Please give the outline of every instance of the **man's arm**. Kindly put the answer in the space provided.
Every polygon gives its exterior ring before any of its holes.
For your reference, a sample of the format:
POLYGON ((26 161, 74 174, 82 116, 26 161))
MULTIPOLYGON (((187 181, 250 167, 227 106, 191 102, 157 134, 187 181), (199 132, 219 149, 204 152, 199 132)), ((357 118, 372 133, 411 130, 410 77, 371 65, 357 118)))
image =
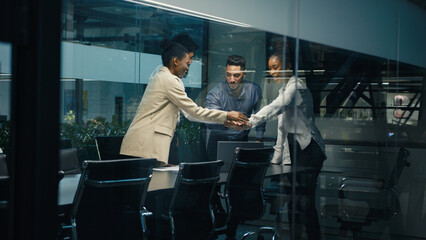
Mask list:
MULTIPOLYGON (((206 108, 210 109, 223 110, 222 106, 221 105, 220 97, 215 91, 216 88, 214 88, 207 94, 206 99, 206 108)), ((224 125, 212 123, 206 123, 206 125, 209 129, 214 130, 226 130, 226 126, 225 128, 224 125)))
MULTIPOLYGON (((263 138, 265 131, 266 122, 262 123, 255 127, 256 133, 256 141, 263 141, 263 138)), ((262 98, 263 98, 260 87, 256 85, 257 86, 256 91, 258 97, 255 105, 252 112, 255 113, 259 111, 262 103, 262 98)))

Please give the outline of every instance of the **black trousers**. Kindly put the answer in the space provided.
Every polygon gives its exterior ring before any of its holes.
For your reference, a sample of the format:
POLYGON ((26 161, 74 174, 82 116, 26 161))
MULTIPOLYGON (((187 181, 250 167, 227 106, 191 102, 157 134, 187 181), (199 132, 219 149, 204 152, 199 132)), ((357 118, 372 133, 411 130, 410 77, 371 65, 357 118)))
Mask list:
POLYGON ((292 195, 291 199, 288 203, 288 217, 290 225, 290 234, 292 235, 292 239, 302 239, 303 225, 306 228, 308 239, 313 240, 321 239, 321 234, 316 206, 315 205, 315 198, 317 178, 322 167, 323 162, 326 158, 318 144, 312 139, 310 143, 306 148, 302 150, 299 144, 296 140, 293 134, 288 134, 288 138, 290 154, 292 161, 292 166, 300 166, 312 168, 314 170, 304 173, 299 173, 294 176, 292 175, 288 176, 284 181, 288 181, 290 187, 286 187, 285 192, 292 195))
POLYGON ((170 146, 169 153, 168 164, 177 165, 181 162, 179 162, 178 149, 178 138, 176 133, 175 133, 172 139, 170 146))

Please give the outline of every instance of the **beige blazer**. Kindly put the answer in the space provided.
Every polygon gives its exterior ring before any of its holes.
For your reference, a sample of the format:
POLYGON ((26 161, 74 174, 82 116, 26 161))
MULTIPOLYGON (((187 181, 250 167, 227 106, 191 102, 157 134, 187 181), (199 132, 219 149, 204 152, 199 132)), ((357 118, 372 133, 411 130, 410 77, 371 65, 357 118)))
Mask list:
POLYGON ((223 124, 227 117, 227 112, 218 110, 207 109, 197 106, 185 93, 181 79, 171 73, 167 67, 163 67, 158 73, 151 77, 136 114, 123 140, 120 153, 126 155, 147 158, 154 158, 167 164, 170 144, 175 131, 179 109, 181 109, 193 117, 202 120, 223 124))

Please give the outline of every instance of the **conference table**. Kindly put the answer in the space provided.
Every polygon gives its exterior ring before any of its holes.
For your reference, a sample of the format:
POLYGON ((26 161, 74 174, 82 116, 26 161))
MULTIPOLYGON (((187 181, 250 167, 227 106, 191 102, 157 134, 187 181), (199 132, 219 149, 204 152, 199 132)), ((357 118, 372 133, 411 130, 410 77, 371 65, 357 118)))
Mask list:
MULTIPOLYGON (((148 188, 148 192, 162 191, 169 190, 173 189, 174 187, 178 172, 175 168, 170 171, 164 168, 158 170, 154 169, 150 183, 148 188)), ((72 175, 65 175, 63 179, 60 181, 58 191, 58 205, 60 206, 69 205, 73 203, 74 196, 77 190, 78 184, 79 183, 81 174, 76 174, 72 175)), ((268 169, 265 177, 281 176, 288 175, 294 173, 300 173, 307 172, 313 169, 304 167, 299 167, 295 168, 289 165, 271 165, 268 169)), ((227 172, 221 172, 219 182, 222 183, 226 182, 228 174, 227 172)))

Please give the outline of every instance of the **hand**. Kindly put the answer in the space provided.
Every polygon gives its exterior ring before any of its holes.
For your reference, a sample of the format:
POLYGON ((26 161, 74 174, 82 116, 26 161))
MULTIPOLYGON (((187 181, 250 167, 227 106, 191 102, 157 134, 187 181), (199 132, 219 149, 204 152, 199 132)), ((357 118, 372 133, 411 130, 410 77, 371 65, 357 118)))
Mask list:
POLYGON ((238 130, 248 130, 252 127, 251 126, 248 122, 236 121, 231 121, 227 120, 226 122, 225 120, 224 126, 230 128, 238 130))
POLYGON ((235 111, 231 111, 227 113, 227 120, 231 120, 236 121, 247 123, 248 119, 243 113, 235 111))
POLYGON ((167 164, 162 167, 174 167, 178 165, 171 164, 167 164))

